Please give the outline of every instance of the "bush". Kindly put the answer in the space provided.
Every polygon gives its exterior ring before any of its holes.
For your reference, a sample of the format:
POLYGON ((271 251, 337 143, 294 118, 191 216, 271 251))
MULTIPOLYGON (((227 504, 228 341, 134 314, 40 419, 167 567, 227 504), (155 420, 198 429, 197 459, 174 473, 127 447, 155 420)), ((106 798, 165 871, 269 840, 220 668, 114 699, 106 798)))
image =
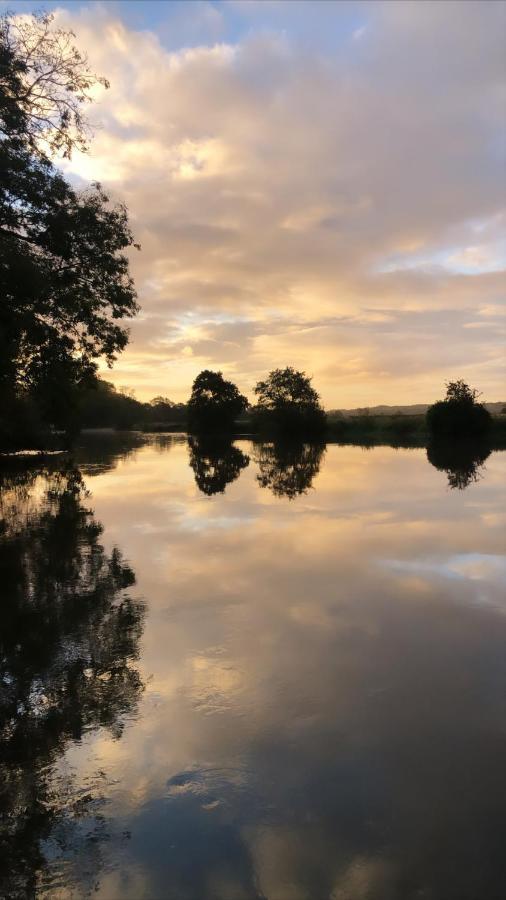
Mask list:
POLYGON ((492 422, 492 417, 483 404, 477 402, 478 393, 462 381, 448 383, 446 398, 433 404, 428 410, 426 416, 426 421, 429 432, 435 436, 460 437, 469 437, 483 435, 490 429, 492 422))

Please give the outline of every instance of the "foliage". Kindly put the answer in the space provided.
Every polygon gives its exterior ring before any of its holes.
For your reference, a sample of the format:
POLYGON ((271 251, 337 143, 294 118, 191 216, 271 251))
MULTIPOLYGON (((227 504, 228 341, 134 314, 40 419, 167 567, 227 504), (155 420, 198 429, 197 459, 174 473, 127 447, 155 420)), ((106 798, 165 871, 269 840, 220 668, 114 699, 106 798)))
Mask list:
POLYGON ((255 390, 257 401, 254 418, 260 430, 277 431, 284 433, 306 433, 321 432, 325 428, 326 418, 318 394, 311 384, 311 379, 303 372, 298 371, 291 367, 273 370, 266 379, 257 383, 255 390))
POLYGON ((125 389, 118 389, 111 383, 96 377, 80 395, 78 412, 80 427, 85 428, 115 428, 121 430, 136 428, 146 431, 154 431, 176 427, 183 428, 186 422, 187 412, 186 404, 175 403, 165 397, 159 396, 148 402, 141 402, 125 389))
POLYGON ((159 428, 165 428, 177 425, 181 427, 185 427, 188 412, 186 403, 176 403, 165 397, 157 396, 147 404, 144 405, 144 412, 143 421, 147 429, 156 430, 159 428))
POLYGON ((462 380, 458 380, 455 382, 447 382, 446 384, 447 390, 445 400, 448 402, 453 402, 471 405, 475 403, 480 395, 476 389, 471 388, 467 383, 462 380))
POLYGON ((341 416, 334 414, 328 415, 327 424, 327 432, 329 436, 340 441, 354 442, 358 443, 385 442, 395 445, 410 444, 424 442, 425 436, 425 421, 424 416, 399 414, 389 415, 367 415, 341 416))
POLYGON ((311 488, 314 477, 318 474, 326 445, 322 442, 305 443, 285 441, 277 441, 273 443, 262 443, 258 445, 255 458, 259 468, 257 479, 261 487, 268 487, 276 497, 286 497, 291 500, 300 495, 305 493, 311 488))
POLYGON ((100 542, 102 528, 86 505, 86 494, 80 473, 74 467, 56 462, 51 466, 28 468, 13 464, 7 472, 3 469, 0 481, 0 507, 3 515, 0 536, 0 567, 2 587, 2 627, 0 639, 0 896, 17 898, 36 896, 38 879, 45 863, 40 844, 57 829, 66 827, 67 844, 79 839, 78 818, 88 818, 87 830, 93 839, 94 822, 89 820, 88 803, 55 787, 51 780, 52 767, 71 741, 80 740, 87 729, 105 727, 115 739, 121 736, 125 716, 135 709, 143 687, 136 663, 144 613, 143 605, 129 594, 136 577, 117 549, 107 554, 100 542))
POLYGON ((139 402, 124 392, 116 389, 113 384, 101 379, 97 379, 82 392, 79 403, 79 418, 81 427, 88 428, 106 428, 111 427, 123 430, 131 428, 140 421, 144 405, 139 402))
POLYGON ((219 493, 224 493, 226 486, 238 478, 242 470, 249 465, 249 457, 225 438, 202 438, 190 437, 188 442, 190 453, 190 465, 194 471, 196 484, 201 492, 209 496, 219 493))
POLYGON ((427 460, 439 470, 447 473, 449 488, 463 490, 480 479, 483 466, 491 452, 491 447, 487 440, 464 440, 457 443, 440 440, 432 440, 427 447, 427 460))
POLYGON ((191 396, 188 405, 188 422, 190 431, 197 432, 208 430, 220 430, 227 431, 231 429, 236 419, 247 407, 247 400, 233 383, 224 379, 222 373, 204 369, 196 378, 193 383, 191 396))
POLYGON ((445 399, 434 404, 427 410, 426 421, 429 432, 435 436, 470 437, 486 433, 490 429, 492 422, 492 417, 483 404, 477 402, 478 392, 470 387, 463 380, 447 383, 447 391, 445 399))
POLYGON ((99 356, 111 363, 128 342, 128 332, 118 321, 135 314, 138 305, 125 251, 134 244, 124 204, 113 204, 98 183, 81 193, 68 184, 43 151, 61 150, 68 156, 74 146, 82 147, 85 141, 85 123, 79 110, 97 80, 89 71, 85 58, 71 45, 71 33, 51 29, 50 15, 18 20, 5 15, 0 22, 0 289, 3 301, 0 313, 0 441, 16 440, 12 425, 26 401, 34 402, 44 425, 71 431, 76 424, 76 402, 79 391, 93 378, 99 356))
POLYGON ((73 44, 74 32, 53 27, 54 15, 38 12, 30 17, 5 14, 0 19, 0 92, 1 116, 9 134, 23 139, 28 149, 38 151, 45 147, 52 151, 61 151, 68 158, 73 149, 86 150, 89 133, 89 126, 82 112, 83 105, 91 101, 91 93, 98 83, 105 88, 109 87, 107 80, 94 74, 89 68, 87 58, 73 44))

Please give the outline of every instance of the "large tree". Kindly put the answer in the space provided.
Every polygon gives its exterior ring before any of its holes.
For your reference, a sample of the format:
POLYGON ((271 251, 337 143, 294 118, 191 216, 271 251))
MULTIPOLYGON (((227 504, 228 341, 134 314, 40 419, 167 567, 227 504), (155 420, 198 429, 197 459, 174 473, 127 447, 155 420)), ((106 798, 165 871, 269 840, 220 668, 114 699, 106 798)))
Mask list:
POLYGON ((99 183, 79 192, 65 180, 52 161, 57 152, 69 156, 74 148, 86 148, 87 126, 81 110, 96 82, 106 83, 91 72, 86 59, 73 45, 72 33, 53 28, 52 16, 43 15, 20 20, 7 15, 0 20, 0 290, 3 298, 0 313, 0 400, 1 406, 0 441, 16 440, 13 420, 29 405, 41 423, 68 428, 76 391, 94 375, 100 356, 110 364, 128 342, 128 331, 119 321, 137 313, 136 295, 125 251, 134 244, 124 204, 112 204, 99 183))
POLYGON ((227 431, 232 428, 236 419, 247 407, 248 403, 246 397, 240 393, 236 385, 223 378, 222 373, 204 369, 196 378, 193 383, 191 396, 188 405, 188 420, 190 431, 197 432, 214 431, 218 430, 227 431))
POLYGON ((258 382, 255 388, 257 398, 256 419, 260 429, 277 430, 284 432, 321 432, 325 426, 326 419, 318 394, 311 384, 311 379, 306 374, 291 367, 286 368, 273 370, 266 379, 258 382))

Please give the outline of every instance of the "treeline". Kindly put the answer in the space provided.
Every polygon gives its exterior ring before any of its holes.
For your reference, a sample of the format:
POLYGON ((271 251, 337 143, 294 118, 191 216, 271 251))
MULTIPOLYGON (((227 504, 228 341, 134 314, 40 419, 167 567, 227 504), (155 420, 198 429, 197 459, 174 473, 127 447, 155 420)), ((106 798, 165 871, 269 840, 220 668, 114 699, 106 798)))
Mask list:
POLYGON ((194 381, 188 403, 176 403, 161 395, 148 402, 141 402, 127 392, 118 390, 108 382, 98 379, 76 398, 78 408, 76 412, 81 428, 106 428, 150 430, 154 431, 187 430, 195 434, 226 434, 240 430, 252 432, 281 432, 285 434, 320 434, 327 428, 327 419, 318 395, 306 374, 289 367, 274 370, 255 387, 256 403, 251 405, 233 382, 224 379, 222 372, 203 370, 194 381))
POLYGON ((448 383, 445 398, 429 408, 425 415, 371 415, 366 411, 361 415, 351 417, 335 412, 327 415, 309 377, 303 372, 289 368, 272 370, 265 380, 259 381, 255 389, 256 403, 251 405, 235 384, 225 379, 221 372, 205 370, 198 375, 193 384, 191 395, 187 403, 176 403, 161 395, 148 402, 141 402, 105 381, 97 380, 94 387, 83 393, 80 402, 80 421, 83 428, 137 429, 147 431, 185 430, 198 436, 239 433, 318 438, 324 435, 338 440, 406 442, 424 445, 432 434, 447 439, 464 436, 479 437, 494 432, 495 436, 506 435, 506 418, 492 416, 479 401, 478 393, 462 381, 448 383))
POLYGON ((94 384, 85 390, 78 399, 78 416, 80 428, 113 428, 119 430, 129 430, 134 429, 155 431, 160 430, 164 431, 172 428, 186 430, 188 415, 188 404, 172 402, 168 397, 157 396, 148 402, 140 401, 126 391, 116 389, 111 383, 98 378, 94 384))
POLYGON ((383 442, 424 446, 433 438, 444 440, 491 437, 500 444, 506 442, 506 417, 493 417, 479 401, 477 392, 462 381, 450 382, 444 399, 430 407, 425 415, 371 415, 367 413, 351 417, 335 412, 327 415, 309 377, 303 372, 288 367, 274 370, 263 380, 259 381, 254 390, 256 403, 251 404, 235 385, 220 373, 205 369, 195 379, 188 403, 177 403, 160 395, 147 402, 140 401, 126 390, 118 390, 109 382, 96 377, 73 396, 71 435, 54 424, 45 427, 33 408, 28 423, 18 419, 11 435, 0 435, 0 450, 56 447, 68 442, 82 429, 137 430, 147 432, 186 431, 201 438, 247 434, 273 438, 291 438, 307 440, 329 439, 370 444, 383 442))

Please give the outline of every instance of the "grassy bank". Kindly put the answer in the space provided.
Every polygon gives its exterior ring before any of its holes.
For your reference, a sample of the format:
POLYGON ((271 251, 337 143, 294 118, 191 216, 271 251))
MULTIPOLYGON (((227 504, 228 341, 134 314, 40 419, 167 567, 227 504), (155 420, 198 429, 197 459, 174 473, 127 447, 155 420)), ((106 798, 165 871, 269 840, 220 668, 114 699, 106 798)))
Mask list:
MULTIPOLYGON (((365 444, 383 443, 396 445, 427 446, 430 436, 427 429, 425 415, 403 415, 405 414, 349 416, 330 414, 327 418, 327 427, 323 436, 326 440, 349 443, 365 444)), ((488 439, 494 446, 506 447, 506 415, 492 416, 492 427, 488 439)), ((234 437, 270 437, 257 429, 253 419, 246 414, 237 420, 234 430, 234 437)), ((161 422, 153 426, 143 426, 142 430, 146 432, 167 433, 185 430, 185 423, 161 422)))

